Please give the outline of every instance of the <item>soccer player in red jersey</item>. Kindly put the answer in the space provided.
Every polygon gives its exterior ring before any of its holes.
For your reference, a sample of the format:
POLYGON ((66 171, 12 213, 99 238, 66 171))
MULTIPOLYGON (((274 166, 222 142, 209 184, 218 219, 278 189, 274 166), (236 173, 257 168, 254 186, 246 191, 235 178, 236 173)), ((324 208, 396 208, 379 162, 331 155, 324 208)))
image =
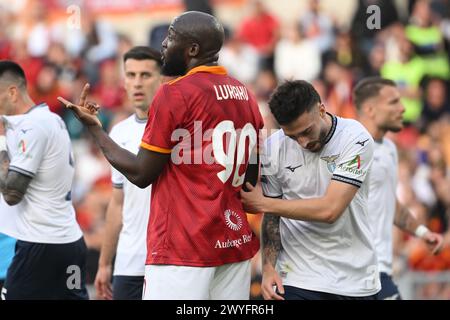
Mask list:
POLYGON ((244 180, 256 183, 258 164, 250 164, 250 157, 257 148, 258 132, 264 125, 256 101, 244 85, 229 76, 224 68, 217 65, 218 55, 224 39, 223 27, 212 15, 192 11, 183 14, 174 19, 162 44, 163 74, 168 76, 183 75, 161 86, 150 107, 148 120, 139 152, 136 156, 115 144, 102 129, 91 104, 77 106, 61 98, 61 102, 65 103, 87 127, 110 163, 130 181, 142 188, 152 184, 151 214, 148 227, 144 295, 144 299, 248 299, 250 282, 250 260, 258 250, 259 243, 249 226, 239 195, 244 180))

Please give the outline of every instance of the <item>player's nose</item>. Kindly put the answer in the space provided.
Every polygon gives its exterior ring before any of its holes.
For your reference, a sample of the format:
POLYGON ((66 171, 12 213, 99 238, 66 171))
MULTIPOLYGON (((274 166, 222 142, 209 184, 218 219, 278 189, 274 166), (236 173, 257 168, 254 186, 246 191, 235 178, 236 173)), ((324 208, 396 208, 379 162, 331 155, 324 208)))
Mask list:
POLYGON ((308 138, 302 137, 298 137, 297 140, 297 142, 301 147, 306 149, 310 141, 308 138))

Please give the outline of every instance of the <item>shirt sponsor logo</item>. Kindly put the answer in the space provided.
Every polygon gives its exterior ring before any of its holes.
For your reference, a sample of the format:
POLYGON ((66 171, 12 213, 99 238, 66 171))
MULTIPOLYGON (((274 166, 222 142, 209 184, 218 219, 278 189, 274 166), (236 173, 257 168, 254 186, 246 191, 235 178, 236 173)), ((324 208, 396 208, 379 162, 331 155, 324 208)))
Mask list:
POLYGON ((351 167, 357 166, 355 167, 358 169, 360 169, 361 165, 361 159, 360 155, 356 155, 354 159, 348 162, 348 166, 351 167))
POLYGON ((215 244, 215 249, 219 249, 230 248, 234 247, 238 248, 242 245, 251 241, 252 239, 252 232, 248 233, 250 234, 245 234, 241 237, 236 239, 228 239, 224 241, 217 240, 215 244))
POLYGON ((225 222, 228 228, 229 228, 234 231, 236 231, 240 230, 243 224, 242 221, 241 217, 235 212, 233 210, 227 209, 224 213, 225 218, 225 222))
POLYGON ((362 175, 364 172, 361 168, 362 161, 360 155, 355 156, 352 160, 351 160, 345 163, 339 165, 339 169, 352 174, 357 175, 362 175))
POLYGON ((336 167, 336 161, 340 154, 336 155, 326 156, 319 158, 322 160, 326 161, 327 163, 327 168, 329 172, 329 173, 333 173, 335 171, 336 167))

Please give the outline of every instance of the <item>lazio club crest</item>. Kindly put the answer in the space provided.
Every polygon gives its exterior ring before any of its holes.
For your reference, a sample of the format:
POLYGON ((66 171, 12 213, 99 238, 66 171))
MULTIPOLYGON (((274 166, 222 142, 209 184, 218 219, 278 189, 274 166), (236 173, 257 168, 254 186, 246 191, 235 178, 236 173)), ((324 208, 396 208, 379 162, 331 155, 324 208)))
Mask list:
POLYGON ((332 174, 336 168, 336 161, 340 155, 339 153, 338 155, 326 156, 319 158, 322 160, 326 161, 327 163, 327 168, 329 172, 330 173, 332 174))

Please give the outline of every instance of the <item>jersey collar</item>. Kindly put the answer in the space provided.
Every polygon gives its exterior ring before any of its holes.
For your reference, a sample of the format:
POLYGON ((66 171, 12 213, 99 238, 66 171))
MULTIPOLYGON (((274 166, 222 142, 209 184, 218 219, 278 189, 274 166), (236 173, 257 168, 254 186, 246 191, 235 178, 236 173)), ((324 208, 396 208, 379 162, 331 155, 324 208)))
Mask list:
POLYGON ((42 103, 35 105, 32 107, 26 112, 24 113, 26 114, 31 113, 31 112, 44 107, 48 108, 48 105, 45 103, 42 103))
POLYGON ((196 73, 203 72, 207 73, 223 75, 227 75, 227 70, 222 66, 207 66, 203 65, 194 68, 189 71, 186 75, 179 77, 173 80, 168 82, 168 84, 172 84, 184 78, 196 73))
POLYGON ((330 130, 325 138, 324 144, 328 143, 330 141, 334 134, 336 130, 337 122, 337 118, 336 116, 332 114, 327 112, 328 115, 331 116, 332 120, 332 125, 330 130))
POLYGON ((147 120, 147 118, 143 119, 138 118, 137 114, 136 113, 134 114, 135 118, 134 116, 136 122, 139 123, 147 123, 148 118, 147 120))

